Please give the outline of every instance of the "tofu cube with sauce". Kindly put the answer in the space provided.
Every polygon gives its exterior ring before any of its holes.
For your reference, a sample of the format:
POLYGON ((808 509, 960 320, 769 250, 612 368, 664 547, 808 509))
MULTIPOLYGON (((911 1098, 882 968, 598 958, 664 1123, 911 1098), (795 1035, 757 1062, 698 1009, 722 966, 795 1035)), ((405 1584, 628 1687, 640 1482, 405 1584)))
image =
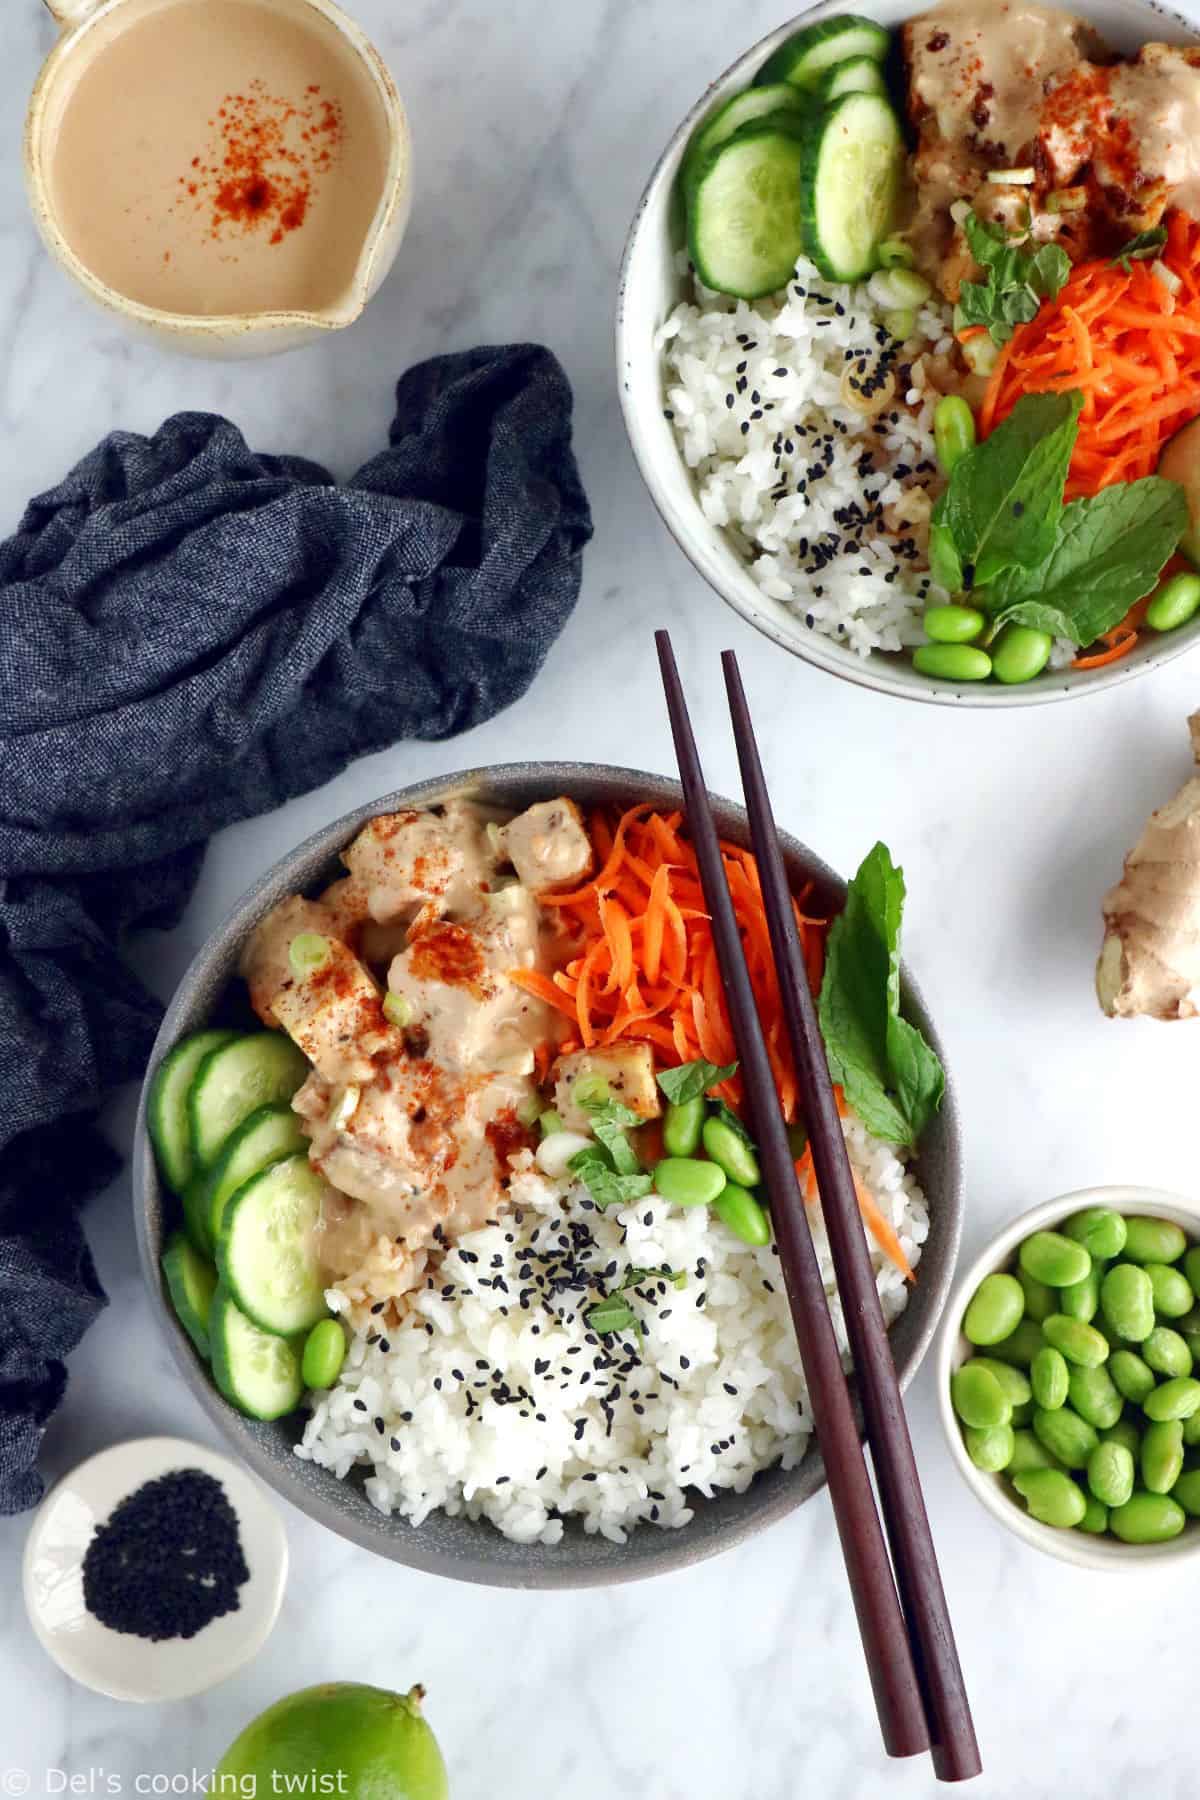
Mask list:
POLYGON ((533 894, 547 893, 583 880, 591 873, 594 859, 592 846, 581 812, 573 799, 561 798, 534 805, 499 829, 498 841, 503 854, 510 860, 520 882, 533 894))
POLYGON ((369 973, 343 943, 329 938, 329 956, 320 967, 300 977, 293 972, 288 982, 274 995, 274 1017, 326 1081, 336 1085, 369 1081, 377 1071, 374 1059, 379 1053, 398 1054, 404 1045, 400 1033, 389 1026, 383 1014, 381 996, 369 973))
POLYGON ((654 1071, 653 1051, 649 1046, 641 1043, 578 1051, 558 1058, 552 1070, 555 1081, 554 1106, 567 1129, 586 1131, 589 1123, 588 1113, 573 1100, 574 1086, 583 1075, 595 1076, 607 1082, 612 1098, 647 1120, 661 1116, 661 1102, 654 1071))

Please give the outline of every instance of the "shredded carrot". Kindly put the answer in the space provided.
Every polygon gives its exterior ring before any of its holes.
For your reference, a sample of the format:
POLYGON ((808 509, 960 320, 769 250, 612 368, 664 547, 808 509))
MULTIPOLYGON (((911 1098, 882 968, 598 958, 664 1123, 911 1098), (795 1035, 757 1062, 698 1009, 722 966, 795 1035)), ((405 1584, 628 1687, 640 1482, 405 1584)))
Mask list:
POLYGON ((892 1224, 883 1214, 867 1189, 855 1175, 854 1183, 860 1209, 867 1228, 879 1247, 909 1283, 915 1283, 915 1274, 892 1224))
POLYGON ((1080 670, 1094 669, 1110 665, 1120 660, 1132 651, 1138 640, 1138 632, 1124 622, 1098 640, 1105 647, 1100 651, 1088 651, 1075 658, 1071 666, 1080 670))
MULTIPOLYGON (((1183 283, 1173 295, 1144 261, 1131 262, 1127 269, 1098 260, 1078 264, 1055 300, 1044 302, 1034 319, 1018 327, 1001 351, 980 407, 979 428, 983 437, 1004 420, 1024 393, 1078 390, 1085 400, 1065 490, 1067 499, 1093 494, 1116 482, 1136 480, 1154 472, 1165 443, 1186 421, 1200 413, 1200 296, 1195 271, 1200 260, 1200 223, 1175 209, 1167 217, 1168 240, 1160 259, 1183 283)), ((1123 638, 1102 655, 1076 660, 1075 667, 1098 667, 1128 653, 1133 644, 1123 638)))

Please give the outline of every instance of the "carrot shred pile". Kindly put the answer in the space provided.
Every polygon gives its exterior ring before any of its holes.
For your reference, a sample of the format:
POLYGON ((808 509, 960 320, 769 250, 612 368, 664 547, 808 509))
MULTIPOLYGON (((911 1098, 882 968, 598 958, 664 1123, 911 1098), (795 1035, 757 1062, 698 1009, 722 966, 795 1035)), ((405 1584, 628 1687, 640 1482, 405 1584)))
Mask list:
MULTIPOLYGON (((572 1041, 588 1049, 628 1040, 650 1043, 661 1066, 673 1066, 702 1058, 720 1067, 737 1059, 695 852, 682 830, 681 813, 662 814, 645 802, 615 818, 598 813, 588 822, 601 867, 594 877, 573 891, 541 896, 542 906, 557 910, 574 954, 553 976, 530 970, 513 970, 511 980, 554 1007, 572 1025, 572 1041)), ((771 1063, 786 1118, 794 1122, 798 1108, 797 1084, 776 981, 756 862, 752 853, 723 841, 722 854, 771 1063)), ((828 920, 805 913, 807 890, 792 901, 811 985, 816 992, 821 982, 828 920)), ((737 1109, 742 1104, 741 1080, 736 1076, 716 1091, 737 1109)))
POLYGON ((1098 260, 1078 264, 1055 300, 1044 302, 1033 320, 1019 326, 1000 354, 980 407, 979 432, 986 437, 1026 393, 1080 391, 1084 400, 1065 490, 1066 499, 1093 494, 1112 484, 1153 474, 1166 441, 1200 411, 1200 224, 1178 210, 1170 211, 1161 261, 1179 279, 1179 291, 1172 293, 1144 261, 1132 261, 1127 269, 1098 260))

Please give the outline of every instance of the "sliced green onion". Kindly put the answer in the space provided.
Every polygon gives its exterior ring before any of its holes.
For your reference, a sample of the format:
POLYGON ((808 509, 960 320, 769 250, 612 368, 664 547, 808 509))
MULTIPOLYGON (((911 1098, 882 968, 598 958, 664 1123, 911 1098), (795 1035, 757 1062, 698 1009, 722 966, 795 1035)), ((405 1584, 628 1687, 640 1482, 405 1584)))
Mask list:
POLYGON ((888 273, 886 278, 892 293, 900 305, 911 306, 919 305, 928 300, 932 292, 931 284, 921 275, 907 268, 893 268, 888 273))
POLYGON ((987 181, 997 185, 1009 185, 1032 186, 1036 179, 1036 170, 1032 165, 1013 168, 992 170, 987 173, 987 181))
POLYGON ((889 270, 901 267, 913 267, 915 263, 915 253, 908 241, 898 237, 891 237, 884 241, 878 252, 880 267, 889 270))
POLYGON ((1047 195, 1045 204, 1048 211, 1055 214, 1069 213, 1083 210, 1087 204, 1087 193, 1085 188, 1076 187, 1054 190, 1047 195))
POLYGON ((412 1002, 405 995, 389 991, 383 1000, 383 1011, 386 1018, 393 1026, 402 1029, 411 1023, 413 1015, 412 1002))
POLYGON ((961 343, 961 348, 965 359, 974 373, 983 376, 988 376, 993 372, 999 357, 1000 349, 993 341, 989 333, 982 331, 961 343))
POLYGON ((910 308, 897 310, 886 313, 883 317, 883 324, 894 339, 903 342, 912 334, 916 326, 916 311, 910 308))
POLYGON ((564 1130, 563 1122, 559 1114, 554 1109, 548 1109, 540 1114, 538 1122, 543 1138, 560 1132, 564 1130))
POLYGON ((589 1073, 583 1075, 575 1082, 572 1092, 572 1098, 575 1104, 583 1108, 605 1105, 611 1098, 611 1090, 608 1082, 603 1076, 589 1073))
POLYGON ((542 1104, 539 1096, 533 1093, 516 1108, 516 1115, 519 1123, 528 1128, 532 1126, 539 1121, 542 1111, 542 1104))
POLYGON ((299 934, 290 941, 288 954, 290 965, 296 977, 302 979, 314 973, 325 965, 330 959, 332 952, 330 940, 321 934, 307 932, 299 934))

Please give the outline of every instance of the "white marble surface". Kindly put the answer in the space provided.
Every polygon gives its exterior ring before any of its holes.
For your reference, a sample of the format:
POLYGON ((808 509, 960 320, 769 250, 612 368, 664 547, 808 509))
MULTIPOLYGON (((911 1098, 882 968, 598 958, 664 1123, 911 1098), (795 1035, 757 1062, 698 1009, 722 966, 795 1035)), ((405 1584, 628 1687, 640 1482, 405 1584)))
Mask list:
MULTIPOLYGON (((1106 1180, 1193 1185, 1197 1031, 1104 1023, 1090 993, 1099 899, 1145 814, 1186 772, 1185 714, 1197 703, 1196 660, 1073 708, 972 716, 885 701, 807 670, 751 633, 703 587, 666 537, 644 495, 623 438, 612 371, 611 320, 616 259, 644 176, 670 130, 708 78, 784 15, 766 0, 712 1, 351 0, 390 58, 412 113, 419 169, 416 217, 396 272, 359 328, 288 360, 239 368, 187 363, 135 346, 90 310, 37 248, 17 168, 22 104, 53 30, 35 0, 4 0, 0 101, 0 529, 110 426, 149 430, 179 407, 225 410, 260 447, 308 452, 346 474, 383 440, 394 376, 413 359, 447 348, 529 335, 552 344, 576 384, 579 453, 597 518, 580 607, 529 698, 458 744, 396 746, 272 818, 230 830, 214 845, 184 926, 147 954, 163 996, 225 907, 281 851, 352 804, 427 773, 520 756, 568 756, 672 767, 648 633, 660 622, 673 628, 716 788, 735 786, 715 655, 727 643, 740 650, 782 821, 843 868, 884 834, 910 877, 909 954, 944 1029, 966 1114, 969 1184, 966 1253, 1016 1210, 1063 1189, 1106 1180)), ((323 1677, 427 1684, 458 1800, 569 1793, 577 1800, 769 1800, 927 1795, 935 1789, 927 1765, 889 1766, 881 1756, 827 1503, 820 1499, 757 1541, 688 1575, 583 1596, 497 1593, 449 1585, 376 1560, 287 1511, 295 1570, 280 1630, 249 1672, 197 1702, 137 1711, 76 1689, 48 1663, 27 1628, 16 1574, 27 1522, 0 1522, 0 1768, 28 1772, 30 1793, 75 1792, 185 1792, 261 1705, 323 1677)), ((974 1507, 949 1464, 925 1371, 909 1406, 987 1765, 973 1791, 988 1797, 1194 1795, 1194 1575, 1101 1579, 1025 1551, 974 1507)), ((112 1305, 74 1358, 69 1396, 45 1443, 50 1474, 121 1436, 161 1430, 213 1437, 153 1326, 136 1269, 127 1184, 119 1181, 88 1220, 112 1305)), ((131 1106, 114 1108, 112 1132, 127 1143, 131 1106)))

